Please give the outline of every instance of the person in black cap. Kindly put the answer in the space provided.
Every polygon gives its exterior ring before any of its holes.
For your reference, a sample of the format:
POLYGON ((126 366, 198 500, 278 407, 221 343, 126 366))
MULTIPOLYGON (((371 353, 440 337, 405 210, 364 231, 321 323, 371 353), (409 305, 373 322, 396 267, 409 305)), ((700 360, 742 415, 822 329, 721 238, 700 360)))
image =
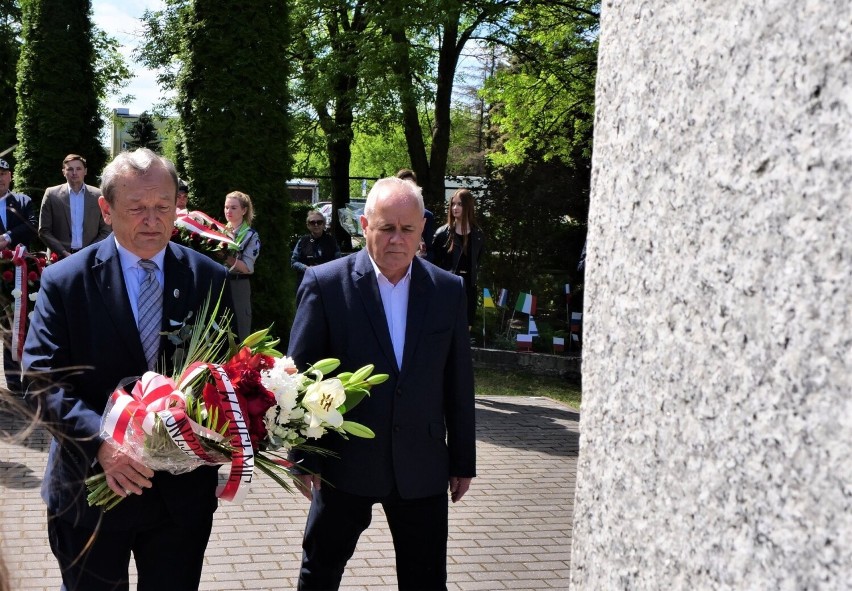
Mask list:
POLYGON ((178 190, 176 202, 177 215, 188 213, 188 197, 189 187, 185 180, 178 178, 178 190))
MULTIPOLYGON (((35 239, 37 234, 36 219, 32 204, 31 198, 24 194, 11 192, 12 175, 11 166, 6 160, 0 158, 0 225, 0 250, 13 249, 20 244, 27 245, 35 239)), ((9 324, 12 314, 7 310, 2 318, 3 324, 3 346, 4 368, 8 390, 15 395, 21 395, 20 364, 13 356, 10 344, 11 331, 9 324)))

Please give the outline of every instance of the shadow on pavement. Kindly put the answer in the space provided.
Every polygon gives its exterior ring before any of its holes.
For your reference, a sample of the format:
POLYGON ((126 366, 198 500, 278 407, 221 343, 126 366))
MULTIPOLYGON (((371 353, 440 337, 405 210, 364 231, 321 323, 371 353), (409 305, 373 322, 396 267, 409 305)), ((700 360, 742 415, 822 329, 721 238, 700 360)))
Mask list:
POLYGON ((526 399, 509 398, 498 400, 491 398, 476 398, 477 439, 495 445, 535 451, 551 455, 567 457, 577 457, 579 450, 579 413, 570 409, 519 402, 526 399))
POLYGON ((0 408, 0 439, 20 445, 41 452, 47 452, 50 446, 51 436, 46 429, 39 427, 33 427, 32 420, 15 409, 11 409, 7 408, 0 408))
POLYGON ((39 488, 42 481, 40 477, 36 476, 32 469, 24 464, 13 462, 0 461, 0 487, 20 489, 28 489, 39 488))

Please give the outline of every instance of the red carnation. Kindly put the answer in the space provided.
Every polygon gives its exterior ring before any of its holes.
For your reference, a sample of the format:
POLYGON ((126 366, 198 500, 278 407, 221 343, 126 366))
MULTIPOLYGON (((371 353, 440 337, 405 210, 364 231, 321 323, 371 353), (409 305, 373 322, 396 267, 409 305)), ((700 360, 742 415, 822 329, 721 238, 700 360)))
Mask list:
POLYGON ((222 396, 216 386, 212 383, 207 382, 204 386, 202 395, 209 414, 215 409, 218 409, 217 423, 213 428, 218 431, 226 424, 229 420, 222 408, 222 396))

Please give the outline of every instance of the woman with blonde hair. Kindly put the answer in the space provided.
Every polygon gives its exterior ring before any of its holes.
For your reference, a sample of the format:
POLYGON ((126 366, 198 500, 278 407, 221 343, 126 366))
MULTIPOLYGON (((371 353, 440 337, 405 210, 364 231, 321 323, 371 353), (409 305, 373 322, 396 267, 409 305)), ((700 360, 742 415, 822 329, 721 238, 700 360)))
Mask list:
POLYGON ((446 224, 436 230, 433 242, 434 264, 463 278, 467 296, 467 305, 468 323, 471 327, 475 318, 477 303, 477 277, 484 244, 484 233, 476 221, 473 194, 467 189, 462 188, 455 191, 450 200, 446 224))
POLYGON ((231 294, 237 335, 241 342, 251 333, 251 291, 249 278, 254 272, 254 267, 260 248, 259 234, 251 227, 254 215, 254 209, 249 195, 239 191, 234 191, 226 195, 224 209, 228 232, 237 244, 237 250, 229 253, 223 262, 229 271, 229 283, 231 294))

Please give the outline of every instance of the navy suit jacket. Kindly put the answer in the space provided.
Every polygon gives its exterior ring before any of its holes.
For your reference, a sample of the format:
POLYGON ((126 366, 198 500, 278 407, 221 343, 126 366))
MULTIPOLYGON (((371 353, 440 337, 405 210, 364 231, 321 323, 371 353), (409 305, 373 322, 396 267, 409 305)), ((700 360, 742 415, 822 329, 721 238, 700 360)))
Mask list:
POLYGON ((319 360, 330 357, 341 359, 340 371, 353 371, 367 364, 375 364, 375 373, 388 373, 391 379, 371 389, 371 394, 344 417, 370 427, 376 434, 375 439, 343 438, 331 432, 319 441, 339 457, 321 457, 315 454, 295 454, 310 469, 321 473, 328 483, 348 493, 366 496, 387 496, 395 486, 403 498, 418 498, 446 493, 450 476, 475 477, 475 437, 473 376, 466 311, 465 290, 461 279, 417 258, 413 259, 402 367, 398 369, 372 262, 365 249, 356 254, 308 269, 297 294, 297 311, 290 337, 289 352, 300 370, 319 360))
MULTIPOLYGON (((84 479, 101 469, 94 462, 101 442, 101 417, 109 396, 124 378, 140 376, 147 370, 147 365, 126 288, 115 240, 111 234, 107 239, 89 246, 73 257, 64 259, 45 268, 24 349, 23 362, 28 402, 39 407, 40 413, 54 432, 42 492, 50 512, 84 527, 94 527, 102 510, 87 506, 84 479)), ((158 471, 153 479, 153 488, 127 498, 103 516, 102 528, 114 530, 133 529, 166 509, 178 523, 190 523, 194 516, 213 513, 217 505, 215 469, 204 467, 180 476, 158 471)), ((227 271, 209 258, 174 243, 168 243, 164 261, 163 330, 174 329, 168 321, 183 321, 192 310, 195 314, 210 291, 214 303, 226 281, 227 271)), ((163 336, 160 349, 161 356, 170 361, 175 346, 163 336)))
POLYGON ((36 220, 31 198, 25 194, 11 193, 5 198, 6 216, 6 226, 2 227, 0 222, 0 234, 8 231, 11 238, 10 248, 22 244, 28 247, 37 235, 36 220))

